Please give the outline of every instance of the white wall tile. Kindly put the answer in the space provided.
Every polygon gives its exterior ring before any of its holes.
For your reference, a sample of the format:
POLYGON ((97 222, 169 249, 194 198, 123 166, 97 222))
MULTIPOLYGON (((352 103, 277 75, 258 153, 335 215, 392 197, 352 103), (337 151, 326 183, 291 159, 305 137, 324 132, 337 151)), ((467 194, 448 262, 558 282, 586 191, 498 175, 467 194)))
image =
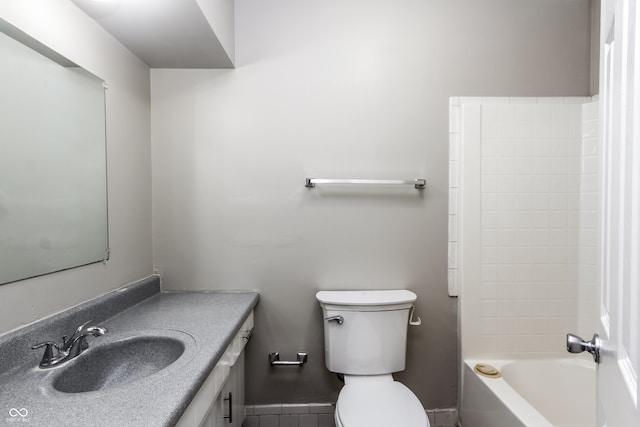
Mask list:
MULTIPOLYGON (((583 104, 588 98, 483 98, 481 140, 481 269, 481 280, 477 312, 480 338, 474 340, 475 351, 490 353, 563 352, 561 342, 566 329, 577 322, 580 290, 577 283, 588 272, 594 273, 594 266, 584 264, 585 257, 594 253, 587 244, 596 245, 588 227, 597 227, 597 212, 587 216, 578 210, 589 206, 594 211, 598 202, 592 192, 597 191, 597 105, 583 104), (540 350, 532 336, 550 344, 549 350, 540 350)), ((456 229, 456 241, 460 244, 460 236, 456 229)), ((460 106, 464 105, 465 99, 460 97, 460 106)), ((585 297, 585 306, 589 306, 589 299, 585 297)))
POLYGON ((448 269, 448 292, 449 296, 456 296, 458 295, 459 285, 458 273, 457 269, 448 269))
POLYGON ((459 133, 461 129, 461 110, 459 106, 449 106, 449 132, 455 133, 459 133))
POLYGON ((318 427, 335 427, 335 424, 334 415, 328 414, 319 414, 318 417, 318 427))
POLYGON ((242 427, 260 427, 260 423, 259 416, 249 415, 250 416, 246 416, 242 427))
POLYGON ((555 193, 568 194, 568 177, 565 175, 559 174, 557 175, 550 175, 550 192, 555 193))
POLYGON ((496 192, 501 193, 517 193, 517 182, 515 177, 504 177, 496 180, 496 192))
POLYGON ((299 427, 298 416, 297 414, 293 415, 286 415, 282 414, 284 415, 280 415, 279 422, 279 427, 299 427))
POLYGON ((526 103, 519 103, 518 101, 514 101, 515 103, 515 119, 518 121, 526 121, 531 122, 531 118, 533 117, 534 111, 534 105, 535 101, 533 99, 532 102, 526 103))
POLYGON ((549 173, 553 175, 566 175, 568 174, 570 159, 566 157, 559 157, 555 158, 550 158, 548 166, 549 168, 549 173))
POLYGON ((535 175, 541 175, 547 179, 550 171, 550 159, 547 157, 539 157, 534 159, 534 169, 533 171, 535 175))
POLYGON ((450 161, 449 164, 449 186, 450 188, 454 188, 458 187, 458 162, 456 161, 450 161))
POLYGON ((552 119, 552 112, 550 108, 546 105, 537 105, 533 107, 533 118, 534 122, 542 122, 546 121, 547 122, 552 119))
POLYGON ((510 100, 511 103, 520 106, 523 104, 535 104, 538 102, 538 98, 534 97, 511 97, 510 100))
POLYGON ((481 184, 481 191, 484 193, 496 193, 498 186, 498 181, 499 179, 497 175, 490 175, 488 171, 487 173, 483 178, 481 184))
MULTIPOLYGON (((459 107, 460 103, 460 98, 450 98, 450 105, 456 105, 458 109, 450 110, 450 114, 454 114, 457 116, 454 120, 460 122, 455 126, 450 126, 450 130, 456 130, 459 132, 451 132, 449 136, 449 158, 450 162, 449 167, 449 211, 448 234, 448 241, 455 242, 458 240, 458 223, 459 219, 457 215, 457 201, 458 193, 455 189, 459 186, 460 175, 459 164, 459 156, 461 140, 460 132, 462 117, 462 109, 459 107)), ((449 296, 458 296, 458 277, 457 270, 458 266, 456 261, 455 265, 448 265, 447 289, 449 296)))
POLYGON ((598 175, 594 174, 589 174, 591 175, 586 175, 583 177, 582 184, 582 191, 595 193, 598 191, 599 185, 599 179, 598 175))
POLYGON ((453 242, 458 241, 458 228, 457 215, 449 215, 448 228, 448 240, 453 242))
POLYGON ((541 98, 537 98, 538 102, 538 104, 560 104, 565 103, 565 99, 561 97, 539 97, 541 98))
POLYGON ((482 97, 482 104, 506 104, 510 103, 510 98, 506 97, 482 97))
POLYGON ((512 194, 498 193, 496 196, 496 205, 498 210, 507 211, 515 211, 519 209, 519 199, 516 194, 512 194))
POLYGON ((584 138, 582 144, 582 148, 583 156, 597 156, 598 150, 598 139, 595 137, 587 137, 589 138, 584 138))
MULTIPOLYGON (((496 283, 487 282, 483 282, 480 286, 481 286, 481 291, 480 295, 482 301, 487 301, 497 299, 499 295, 498 287, 496 283)), ((486 317, 491 317, 489 313, 486 317)))
POLYGON ((460 137, 460 133, 450 133, 449 138, 449 158, 451 161, 455 161, 459 160, 460 137))
POLYGON ((500 227, 500 225, 498 221, 498 212, 492 211, 487 210, 481 214, 481 221, 482 227, 487 228, 496 228, 500 227))
POLYGON ((502 123, 498 122, 493 122, 489 121, 485 123, 484 122, 481 131, 481 135, 483 139, 498 139, 503 138, 503 128, 502 123))
POLYGON ((435 414, 433 410, 427 410, 426 413, 427 413, 427 417, 429 421, 431 427, 435 427, 435 414))
POLYGON ((260 427, 280 427, 280 415, 260 415, 259 418, 259 423, 260 427))
MULTIPOLYGON (((592 174, 594 175, 598 173, 599 164, 597 156, 584 156, 582 159, 582 170, 585 175, 585 178, 590 176, 592 174)), ((594 191, 593 189, 590 191, 594 191)))
POLYGON ((482 97, 459 97, 459 100, 460 104, 477 104, 482 103, 482 97))
POLYGON ((319 423, 318 416, 318 414, 302 414, 298 416, 299 427, 318 427, 319 423))
POLYGON ((533 137, 535 128, 534 123, 530 121, 526 121, 522 120, 523 121, 503 122, 503 137, 512 139, 515 138, 529 138, 533 137))
POLYGON ((590 122, 585 122, 582 128, 582 137, 585 138, 597 138, 598 136, 599 129, 598 122, 596 121, 588 121, 590 122))
POLYGON ((561 312, 561 305, 574 302, 575 292, 566 292, 577 287, 578 258, 567 256, 571 251, 576 252, 579 233, 570 232, 580 218, 577 211, 569 208, 580 200, 579 193, 583 185, 580 175, 584 145, 580 138, 582 108, 578 103, 564 102, 563 98, 537 99, 537 103, 518 104, 517 99, 502 104, 494 98, 491 105, 482 105, 481 204, 481 284, 479 307, 481 341, 484 351, 524 352, 536 350, 531 336, 544 336, 551 340, 562 334, 567 323, 567 312, 561 312))
POLYGON ((456 268, 458 265, 458 244, 455 242, 449 242, 448 245, 448 267, 451 268, 456 268))
POLYGON ((434 419, 435 423, 435 427, 455 427, 457 424, 457 412, 452 409, 447 409, 445 410, 436 410, 434 419))
POLYGON ((595 102, 591 102, 583 104, 582 109, 582 116, 583 122, 597 121, 599 113, 599 103, 595 102))
POLYGON ((497 231, 495 230, 488 229, 485 229, 481 230, 481 243, 482 247, 486 247, 495 246, 497 245, 497 231))
POLYGON ((588 96, 575 96, 573 97, 567 97, 563 98, 564 103, 567 104, 583 104, 587 105, 592 103, 593 99, 592 97, 588 96))

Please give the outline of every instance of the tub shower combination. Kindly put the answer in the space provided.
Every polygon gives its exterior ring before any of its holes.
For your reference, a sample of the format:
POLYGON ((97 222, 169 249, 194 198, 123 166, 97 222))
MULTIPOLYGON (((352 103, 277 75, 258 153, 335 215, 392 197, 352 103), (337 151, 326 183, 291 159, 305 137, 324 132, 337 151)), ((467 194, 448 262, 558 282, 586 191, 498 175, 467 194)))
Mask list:
POLYGON ((596 329, 596 320, 590 316, 596 303, 597 164, 598 100, 579 98, 452 98, 450 104, 450 168, 449 293, 460 298, 461 373, 460 418, 462 427, 595 427, 595 364, 588 354, 570 355, 566 351, 566 333, 573 332, 586 335, 596 329), (493 366, 502 376, 492 377, 473 371, 477 364, 493 366))

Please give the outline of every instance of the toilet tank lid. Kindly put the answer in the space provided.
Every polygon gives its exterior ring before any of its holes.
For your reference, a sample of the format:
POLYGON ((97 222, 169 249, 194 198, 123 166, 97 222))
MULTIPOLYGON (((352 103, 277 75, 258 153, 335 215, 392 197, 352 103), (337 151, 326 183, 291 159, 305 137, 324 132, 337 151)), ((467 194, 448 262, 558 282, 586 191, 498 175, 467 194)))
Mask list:
POLYGON ((411 291, 405 290, 356 290, 352 291, 321 291, 317 292, 316 297, 319 302, 323 304, 356 306, 374 306, 391 305, 411 303, 417 299, 417 295, 411 291))

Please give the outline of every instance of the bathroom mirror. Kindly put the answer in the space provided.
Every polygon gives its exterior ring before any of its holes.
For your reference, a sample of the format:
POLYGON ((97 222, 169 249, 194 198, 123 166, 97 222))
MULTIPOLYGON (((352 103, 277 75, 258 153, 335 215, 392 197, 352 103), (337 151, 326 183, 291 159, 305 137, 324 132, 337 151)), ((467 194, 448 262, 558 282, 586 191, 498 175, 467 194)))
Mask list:
POLYGON ((105 108, 105 86, 102 80, 45 46, 0 18, 0 284, 6 283, 105 260, 108 256, 105 108))

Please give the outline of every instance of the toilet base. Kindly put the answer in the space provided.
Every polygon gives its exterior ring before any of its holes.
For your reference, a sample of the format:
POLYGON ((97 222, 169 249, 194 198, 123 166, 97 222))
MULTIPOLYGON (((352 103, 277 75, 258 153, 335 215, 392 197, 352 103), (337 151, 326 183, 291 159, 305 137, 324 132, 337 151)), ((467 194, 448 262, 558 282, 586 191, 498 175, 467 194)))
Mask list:
POLYGON ((392 375, 382 375, 380 376, 345 376, 345 385, 340 392, 336 406, 335 419, 336 427, 429 427, 429 422, 425 411, 417 397, 405 386, 401 383, 393 380, 392 375))

